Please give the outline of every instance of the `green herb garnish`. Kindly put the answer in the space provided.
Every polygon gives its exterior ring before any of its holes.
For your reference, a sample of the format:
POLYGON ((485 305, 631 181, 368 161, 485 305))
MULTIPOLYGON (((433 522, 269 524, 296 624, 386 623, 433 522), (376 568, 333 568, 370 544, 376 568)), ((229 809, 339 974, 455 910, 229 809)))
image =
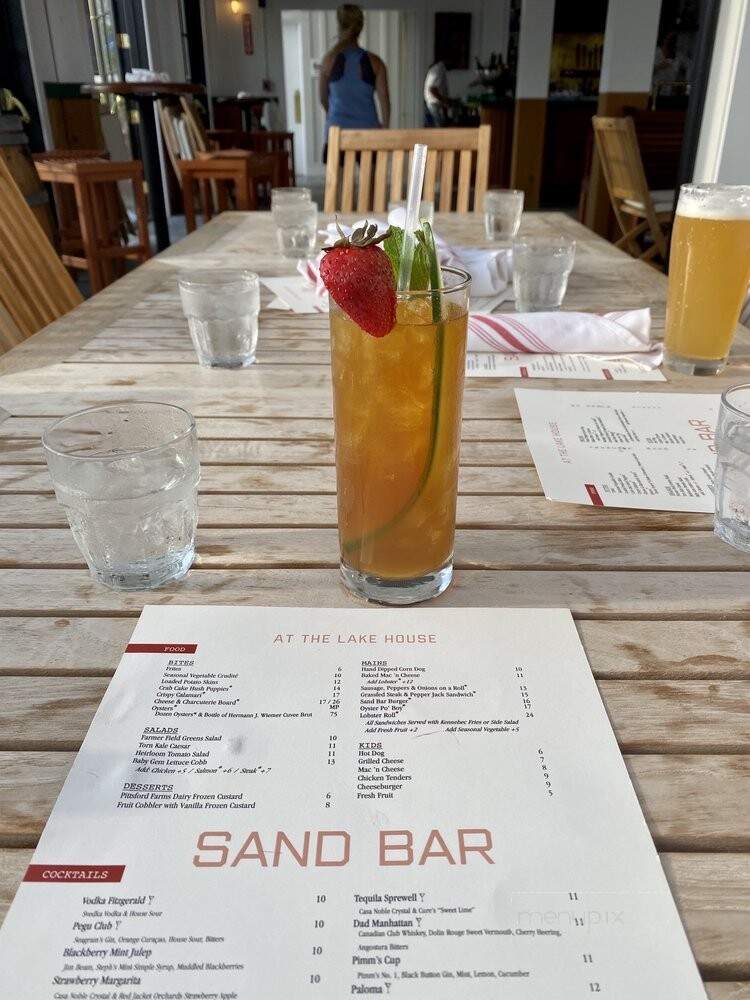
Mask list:
MULTIPOLYGON (((429 288, 430 265, 426 248, 422 242, 416 241, 410 283, 410 290, 424 290, 429 288)), ((390 259, 396 281, 398 281, 404 234, 403 229, 395 226, 391 226, 388 235, 383 243, 382 247, 390 259)))

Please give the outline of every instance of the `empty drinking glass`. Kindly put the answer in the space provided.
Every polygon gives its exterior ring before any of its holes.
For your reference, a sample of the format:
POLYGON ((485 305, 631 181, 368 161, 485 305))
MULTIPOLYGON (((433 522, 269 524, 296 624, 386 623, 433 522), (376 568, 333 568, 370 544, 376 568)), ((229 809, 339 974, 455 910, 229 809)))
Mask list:
POLYGON ((303 259, 312 255, 315 249, 317 233, 317 205, 308 198, 294 197, 289 196, 272 203, 272 216, 277 228, 277 239, 279 248, 284 257, 294 259, 303 259))
POLYGON ((513 243, 513 283, 516 311, 523 312, 553 310, 559 308, 565 296, 569 276, 573 267, 575 252, 575 241, 561 236, 557 237, 532 237, 516 239, 513 243))
POLYGON ((311 202, 311 189, 304 187, 289 187, 276 187, 271 189, 271 208, 272 212, 283 204, 306 202, 311 202))
POLYGON ((229 368, 244 368, 254 363, 258 337, 258 316, 260 308, 260 291, 258 274, 248 271, 230 271, 213 270, 197 272, 179 279, 179 290, 184 313, 188 321, 189 330, 200 364, 212 367, 229 368))
POLYGON ((486 236, 489 241, 511 241, 516 235, 520 225, 524 202, 524 191, 512 189, 492 189, 485 192, 483 205, 486 236))
POLYGON ((142 590, 154 588, 184 576, 194 560, 197 517, 197 487, 200 475, 195 422, 191 414, 175 405, 153 402, 104 405, 60 419, 43 433, 42 444, 57 498, 64 508, 73 534, 95 580, 118 590, 142 590))
POLYGON ((715 441, 717 455, 714 532, 717 536, 740 550, 750 552, 750 382, 727 389, 722 395, 715 441))

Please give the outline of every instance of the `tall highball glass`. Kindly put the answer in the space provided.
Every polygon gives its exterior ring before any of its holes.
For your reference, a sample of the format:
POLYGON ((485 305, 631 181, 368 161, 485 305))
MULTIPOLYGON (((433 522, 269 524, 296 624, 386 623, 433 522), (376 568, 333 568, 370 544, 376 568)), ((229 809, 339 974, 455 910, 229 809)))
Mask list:
POLYGON ((437 595, 449 585, 452 578, 462 399, 464 379, 470 276, 457 268, 442 269, 443 290, 398 293, 396 326, 385 337, 373 338, 330 301, 339 532, 342 575, 347 586, 358 595, 384 604, 412 604, 437 595))

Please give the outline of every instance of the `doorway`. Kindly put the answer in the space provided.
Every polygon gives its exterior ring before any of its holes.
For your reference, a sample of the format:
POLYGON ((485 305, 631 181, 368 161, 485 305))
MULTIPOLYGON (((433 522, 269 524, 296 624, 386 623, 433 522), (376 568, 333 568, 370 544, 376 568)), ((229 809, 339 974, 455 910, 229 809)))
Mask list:
MULTIPOLYGON (((320 181, 324 175, 322 156, 325 115, 318 98, 318 76, 322 60, 337 38, 336 10, 281 10, 285 98, 288 130, 294 133, 296 169, 300 178, 308 182, 320 181)), ((421 123, 421 88, 417 79, 418 53, 416 11, 367 10, 360 45, 379 56, 387 66, 391 101, 391 128, 418 127, 421 123)))

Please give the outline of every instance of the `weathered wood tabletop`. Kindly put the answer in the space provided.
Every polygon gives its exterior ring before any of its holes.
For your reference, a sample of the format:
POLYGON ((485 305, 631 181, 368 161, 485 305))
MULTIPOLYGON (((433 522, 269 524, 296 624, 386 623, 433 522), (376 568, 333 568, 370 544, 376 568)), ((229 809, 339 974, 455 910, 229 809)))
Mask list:
MULTIPOLYGON (((179 268, 194 266, 203 252, 220 257, 217 241, 240 263, 266 275, 291 273, 294 267, 277 256, 269 214, 224 214, 0 359, 0 783, 0 913, 7 908, 63 781, 144 603, 201 603, 336 606, 356 605, 339 583, 327 319, 263 309, 257 365, 239 372, 206 370, 197 366, 175 293, 179 268), (99 402, 137 399, 172 400, 190 409, 197 418, 202 466, 197 564, 184 582, 150 593, 116 593, 91 581, 53 495, 38 437, 53 418, 99 402)), ((514 379, 469 379, 466 386, 454 585, 435 604, 471 606, 559 606, 571 608, 712 1000, 750 1000, 750 715, 750 559, 714 538, 709 515, 599 509, 545 500, 524 437, 513 395, 514 379)), ((566 307, 603 310, 651 305, 657 336, 663 328, 666 279, 560 214, 536 214, 523 219, 527 232, 567 232, 579 241, 566 307)), ((750 377, 750 340, 738 337, 735 365, 717 379, 672 378, 666 383, 618 383, 617 391, 717 391, 750 377)), ((481 218, 437 216, 436 229, 454 244, 482 244, 481 218)), ((532 385, 602 390, 606 383, 538 381, 532 385)))

